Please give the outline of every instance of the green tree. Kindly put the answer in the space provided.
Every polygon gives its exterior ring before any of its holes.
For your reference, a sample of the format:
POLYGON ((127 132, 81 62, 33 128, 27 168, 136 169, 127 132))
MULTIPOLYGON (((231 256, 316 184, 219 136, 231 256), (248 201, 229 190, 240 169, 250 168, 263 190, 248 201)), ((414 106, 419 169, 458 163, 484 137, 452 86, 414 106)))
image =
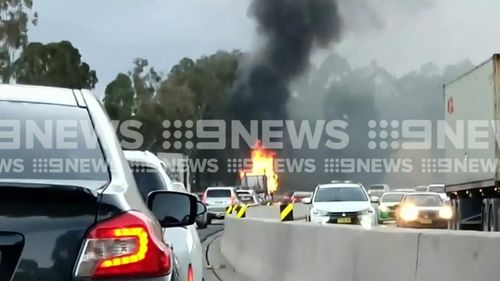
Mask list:
POLYGON ((14 77, 17 83, 70 88, 87 88, 92 89, 98 81, 95 71, 90 69, 89 65, 81 60, 81 55, 78 49, 72 46, 71 42, 65 41, 45 44, 39 43, 29 43, 14 64, 14 77))
POLYGON ((28 43, 28 26, 30 22, 35 26, 37 22, 38 14, 32 11, 33 0, 0 0, 0 76, 3 83, 9 83, 12 73, 12 64, 18 54, 28 43))
POLYGON ((110 116, 112 120, 118 120, 122 121, 127 120, 132 116, 134 105, 135 92, 133 86, 132 81, 128 75, 120 73, 112 82, 108 84, 105 90, 104 106, 110 116))

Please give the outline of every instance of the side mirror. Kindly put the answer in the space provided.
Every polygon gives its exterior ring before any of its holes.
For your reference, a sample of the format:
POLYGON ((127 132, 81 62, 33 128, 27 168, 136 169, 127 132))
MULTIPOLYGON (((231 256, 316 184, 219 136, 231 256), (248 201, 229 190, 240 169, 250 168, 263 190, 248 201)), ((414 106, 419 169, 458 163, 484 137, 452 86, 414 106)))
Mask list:
POLYGON ((308 197, 310 198, 303 198, 302 201, 303 204, 307 204, 307 205, 312 203, 312 198, 308 197))
POLYGON ((376 196, 372 196, 370 199, 371 203, 378 204, 380 200, 380 198, 376 196))
MULTIPOLYGON (((190 194, 180 192, 162 191, 154 191, 148 195, 147 204, 150 209, 160 223, 163 228, 178 227, 186 226, 194 224, 199 211, 198 201, 196 197, 190 194)), ((203 210, 206 211, 206 209, 203 205, 203 210)))
POLYGON ((200 201, 198 201, 197 204, 197 216, 200 216, 206 213, 207 212, 207 208, 205 204, 200 201))

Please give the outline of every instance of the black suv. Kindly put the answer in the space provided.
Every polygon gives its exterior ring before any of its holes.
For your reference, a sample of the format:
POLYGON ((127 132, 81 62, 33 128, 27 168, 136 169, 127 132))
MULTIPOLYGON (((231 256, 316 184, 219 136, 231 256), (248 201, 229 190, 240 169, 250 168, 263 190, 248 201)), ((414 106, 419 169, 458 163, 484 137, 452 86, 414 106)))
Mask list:
POLYGON ((194 223, 199 207, 195 196, 171 192, 155 192, 149 195, 146 203, 140 196, 127 162, 119 145, 112 125, 97 99, 88 91, 41 87, 0 85, 0 280, 26 281, 114 280, 169 281, 178 279, 174 255, 171 248, 163 242, 162 227, 184 226, 194 223))

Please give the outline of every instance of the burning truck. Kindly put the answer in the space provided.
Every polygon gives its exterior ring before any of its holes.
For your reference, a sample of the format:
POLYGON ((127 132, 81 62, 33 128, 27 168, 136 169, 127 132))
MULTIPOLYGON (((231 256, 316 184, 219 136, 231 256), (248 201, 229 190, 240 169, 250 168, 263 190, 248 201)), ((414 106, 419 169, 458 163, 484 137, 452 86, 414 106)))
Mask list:
POLYGON ((256 145, 252 148, 251 155, 251 169, 248 169, 240 171, 240 188, 246 190, 254 190, 261 198, 272 199, 274 194, 278 191, 278 177, 275 171, 275 161, 276 153, 272 151, 265 149, 259 140, 256 145))

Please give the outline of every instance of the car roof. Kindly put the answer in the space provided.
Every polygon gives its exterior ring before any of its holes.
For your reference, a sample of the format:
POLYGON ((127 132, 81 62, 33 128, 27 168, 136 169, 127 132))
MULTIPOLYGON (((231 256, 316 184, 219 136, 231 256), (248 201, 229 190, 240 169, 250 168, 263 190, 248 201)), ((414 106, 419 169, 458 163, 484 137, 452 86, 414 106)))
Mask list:
POLYGON ((233 187, 209 187, 205 190, 235 190, 235 188, 233 187))
POLYGON ((139 162, 146 163, 152 165, 153 165, 158 168, 161 168, 161 160, 152 153, 148 151, 129 150, 125 150, 124 153, 125 157, 128 161, 135 162, 139 162))
POLYGON ((380 186, 387 187, 390 185, 386 184, 372 184, 368 187, 373 187, 378 186, 376 187, 380 186))
POLYGON ((62 88, 52 87, 38 86, 18 85, 0 84, 0 101, 27 102, 34 103, 52 104, 70 106, 78 106, 78 104, 74 90, 62 88))
POLYGON ((439 198, 439 194, 434 192, 413 192, 409 193, 406 193, 407 198, 409 196, 416 196, 427 195, 438 196, 439 198))
POLYGON ((320 184, 319 187, 320 189, 325 188, 331 188, 354 187, 362 187, 362 185, 361 184, 351 183, 331 183, 329 184, 320 184))

